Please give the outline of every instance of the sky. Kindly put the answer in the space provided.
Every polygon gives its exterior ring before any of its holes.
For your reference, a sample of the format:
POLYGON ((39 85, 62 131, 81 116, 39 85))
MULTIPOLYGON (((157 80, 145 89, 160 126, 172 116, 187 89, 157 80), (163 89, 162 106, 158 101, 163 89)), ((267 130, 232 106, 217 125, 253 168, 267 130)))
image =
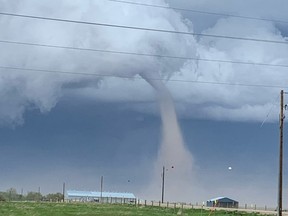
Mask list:
MULTIPOLYGON (((100 177, 104 175, 104 190, 109 191, 133 192, 137 197, 157 200, 161 198, 161 165, 159 169, 159 156, 163 149, 164 129, 157 86, 153 85, 154 80, 163 83, 172 96, 184 142, 184 148, 191 159, 193 176, 191 184, 184 184, 189 190, 182 196, 178 193, 176 199, 174 191, 178 167, 167 167, 166 176, 167 185, 165 189, 167 199, 199 203, 215 197, 226 196, 239 201, 240 205, 253 204, 275 207, 277 200, 277 189, 279 130, 278 119, 280 89, 286 90, 288 57, 287 34, 288 16, 285 10, 288 4, 285 0, 269 1, 252 0, 248 2, 220 0, 176 1, 172 0, 130 1, 133 2, 189 9, 185 10, 158 8, 107 0, 73 1, 0 0, 1 12, 134 27, 191 33, 185 34, 121 28, 0 15, 0 170, 1 174, 0 191, 13 187, 24 192, 41 190, 43 194, 61 191, 64 181, 68 189, 81 190, 100 190, 100 177), (242 40, 238 38, 250 38, 282 42, 276 43, 242 40), (110 51, 154 55, 150 56, 114 53, 110 51), (195 10, 223 14, 218 16, 205 13, 195 13, 195 10), (220 37, 207 37, 202 35, 237 37, 237 40, 220 37), (243 19, 235 16, 253 17, 258 19, 243 19), (67 47, 79 48, 88 50, 67 49, 67 47), (246 61, 250 64, 239 64, 246 61)), ((286 148, 284 154, 284 208, 287 200, 287 175, 285 171, 286 148)), ((175 153, 173 160, 179 161, 181 157, 175 153)))

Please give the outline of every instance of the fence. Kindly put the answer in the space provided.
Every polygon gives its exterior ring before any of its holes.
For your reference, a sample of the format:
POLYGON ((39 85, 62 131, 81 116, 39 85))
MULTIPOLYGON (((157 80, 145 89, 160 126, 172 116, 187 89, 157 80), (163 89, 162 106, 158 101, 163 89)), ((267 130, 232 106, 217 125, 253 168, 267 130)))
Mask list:
MULTIPOLYGON (((101 204, 128 204, 138 206, 148 207, 150 206, 166 208, 173 208, 178 210, 182 210, 182 211, 190 209, 194 210, 198 212, 197 215, 202 215, 202 210, 209 211, 211 215, 215 215, 217 211, 223 211, 230 212, 228 211, 250 212, 255 212, 265 214, 270 214, 272 215, 277 213, 276 211, 276 207, 258 206, 254 204, 244 204, 242 207, 240 204, 238 208, 234 208, 212 207, 208 207, 204 205, 202 205, 198 203, 192 204, 193 203, 171 202, 163 202, 153 200, 153 201, 134 199, 133 200, 125 198, 106 198, 101 202, 95 202, 101 204)), ((66 200, 66 202, 88 202, 86 201, 92 202, 94 202, 90 200, 66 200)))

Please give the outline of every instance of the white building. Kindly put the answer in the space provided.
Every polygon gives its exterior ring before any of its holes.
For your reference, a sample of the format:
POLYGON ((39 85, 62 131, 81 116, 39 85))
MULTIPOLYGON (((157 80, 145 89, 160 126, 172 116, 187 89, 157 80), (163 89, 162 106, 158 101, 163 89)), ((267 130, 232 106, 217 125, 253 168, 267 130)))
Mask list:
POLYGON ((81 191, 67 190, 65 200, 72 201, 82 201, 93 202, 112 203, 135 203, 137 199, 133 193, 126 193, 106 192, 99 192, 85 191, 81 191))

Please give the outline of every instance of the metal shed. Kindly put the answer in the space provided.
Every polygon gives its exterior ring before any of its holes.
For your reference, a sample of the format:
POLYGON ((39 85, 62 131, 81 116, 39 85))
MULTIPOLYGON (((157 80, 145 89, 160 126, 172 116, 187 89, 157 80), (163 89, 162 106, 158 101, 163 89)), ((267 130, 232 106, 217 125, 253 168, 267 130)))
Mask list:
POLYGON ((108 192, 103 192, 83 191, 68 190, 66 194, 66 200, 71 201, 93 202, 112 203, 134 203, 136 202, 136 198, 134 194, 132 193, 128 193, 108 192))
POLYGON ((227 197, 219 197, 215 198, 208 200, 206 205, 208 206, 206 207, 214 207, 231 208, 238 208, 239 202, 231 199, 227 197))

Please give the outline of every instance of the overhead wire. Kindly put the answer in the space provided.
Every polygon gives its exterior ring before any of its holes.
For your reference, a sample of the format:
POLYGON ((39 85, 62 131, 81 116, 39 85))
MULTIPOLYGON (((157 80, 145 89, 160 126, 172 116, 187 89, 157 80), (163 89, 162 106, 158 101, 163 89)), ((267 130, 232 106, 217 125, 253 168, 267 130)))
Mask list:
POLYGON ((4 40, 0 40, 0 43, 12 44, 21 45, 33 46, 42 47, 52 48, 65 49, 72 50, 85 51, 96 52, 113 54, 130 55, 139 56, 150 57, 165 58, 183 60, 192 60, 199 61, 212 62, 221 63, 236 64, 249 65, 256 66, 275 67, 279 67, 288 68, 288 65, 282 64, 275 64, 255 62, 236 61, 228 60, 214 59, 210 59, 198 57, 173 56, 169 55, 152 54, 146 53, 126 52, 127 51, 106 50, 101 49, 85 48, 77 47, 65 46, 46 44, 39 43, 35 43, 16 41, 4 40))
MULTIPOLYGON (((238 37, 218 35, 200 34, 201 33, 185 32, 160 29, 146 28, 131 26, 110 24, 94 22, 81 21, 64 19, 48 17, 36 16, 20 14, 0 12, 0 15, 26 18, 37 19, 52 21, 73 23, 80 24, 92 25, 108 27, 129 29, 138 30, 160 32, 167 33, 184 34, 188 35, 201 36, 221 38, 230 39, 263 42, 276 43, 288 45, 288 42, 280 41, 267 40, 263 39, 238 37)), ((237 61, 233 61, 210 59, 197 58, 174 56, 170 56, 151 54, 141 53, 125 52, 121 51, 105 50, 86 48, 82 48, 63 46, 43 44, 31 43, 15 41, 0 40, 1 43, 6 43, 38 46, 56 48, 70 49, 77 50, 87 51, 102 52, 118 54, 137 55, 142 56, 159 57, 166 58, 185 59, 216 62, 221 63, 228 63, 243 64, 252 65, 280 67, 288 67, 288 65, 273 64, 263 63, 258 63, 237 61)), ((177 82, 184 82, 208 84, 227 85, 247 86, 254 87, 277 88, 283 88, 283 86, 273 85, 254 84, 236 83, 214 82, 206 81, 184 80, 173 80, 171 79, 166 81, 177 82)), ((101 76, 103 77, 108 75, 89 73, 81 73, 65 71, 54 71, 42 69, 25 68, 2 66, 0 68, 5 69, 15 70, 34 71, 43 72, 58 73, 80 75, 88 75, 101 76)), ((123 78, 132 78, 130 77, 116 76, 123 78)))
MULTIPOLYGON (((144 80, 144 78, 140 77, 135 77, 122 75, 118 75, 102 74, 90 73, 84 72, 86 73, 69 71, 55 70, 40 69, 32 68, 28 68, 18 67, 6 66, 0 65, 0 69, 11 70, 18 70, 30 72, 31 72, 54 73, 70 75, 82 75, 86 76, 107 77, 119 78, 128 79, 137 79, 144 80)), ((221 82, 209 81, 191 80, 171 79, 166 80, 166 79, 161 78, 157 79, 159 78, 148 77, 148 79, 158 81, 174 82, 187 83, 201 84, 220 85, 237 86, 242 87, 246 87, 267 88, 275 88, 279 89, 286 88, 286 86, 276 85, 255 84, 243 83, 235 83, 221 82)))
POLYGON ((271 106, 271 107, 266 115, 264 120, 262 122, 260 126, 260 128, 262 128, 264 124, 265 124, 274 108, 275 108, 276 104, 276 103, 279 99, 280 96, 278 95, 275 99, 271 106))
POLYGON ((198 33, 182 31, 169 30, 165 29, 159 29, 143 27, 133 26, 123 25, 109 24, 107 23, 93 22, 74 20, 56 18, 39 16, 20 14, 12 13, 0 12, 0 15, 5 16, 21 17, 22 18, 37 19, 51 21, 62 22, 78 24, 90 25, 106 27, 115 28, 126 29, 144 31, 158 32, 163 33, 178 34, 195 36, 208 37, 225 39, 238 40, 246 41, 259 42, 268 43, 281 44, 288 45, 288 41, 272 40, 271 40, 256 38, 238 37, 234 36, 216 35, 210 34, 198 33))
POLYGON ((125 4, 129 4, 133 5, 149 7, 155 8, 159 8, 164 9, 181 11, 195 13, 211 15, 218 16, 232 17, 236 18, 252 20, 264 21, 268 22, 283 23, 288 24, 288 21, 281 20, 275 19, 261 18, 249 16, 238 15, 226 13, 221 13, 204 11, 191 9, 187 9, 183 8, 175 7, 161 5, 149 4, 145 3, 135 2, 120 0, 105 0, 107 1, 125 4))

